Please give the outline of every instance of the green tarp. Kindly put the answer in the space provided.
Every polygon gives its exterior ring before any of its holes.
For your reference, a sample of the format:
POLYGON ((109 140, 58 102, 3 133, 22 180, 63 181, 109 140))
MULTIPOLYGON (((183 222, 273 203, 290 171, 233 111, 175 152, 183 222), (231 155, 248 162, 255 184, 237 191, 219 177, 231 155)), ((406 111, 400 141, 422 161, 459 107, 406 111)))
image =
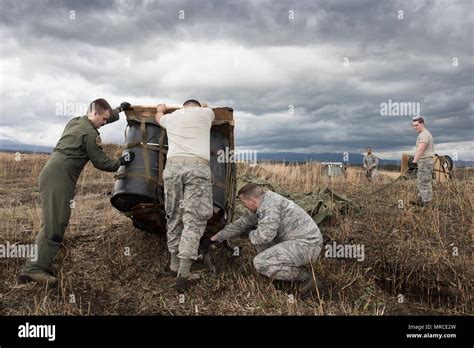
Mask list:
MULTIPOLYGON (((337 212, 343 212, 350 208, 354 208, 358 207, 355 203, 344 195, 336 192, 328 187, 322 188, 316 191, 304 193, 290 193, 284 190, 278 185, 252 175, 244 175, 237 178, 237 191, 246 184, 251 182, 259 185, 265 190, 270 190, 279 194, 293 201, 305 210, 313 219, 318 224, 320 223, 337 212)), ((245 213, 245 209, 238 199, 236 200, 235 215, 235 219, 236 219, 245 213)))

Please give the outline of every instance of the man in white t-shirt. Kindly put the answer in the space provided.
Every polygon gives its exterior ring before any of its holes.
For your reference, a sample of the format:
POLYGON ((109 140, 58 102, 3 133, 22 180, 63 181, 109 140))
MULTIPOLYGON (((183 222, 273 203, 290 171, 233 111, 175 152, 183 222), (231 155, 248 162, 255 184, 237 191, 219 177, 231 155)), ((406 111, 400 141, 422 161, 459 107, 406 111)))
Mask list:
POLYGON ((180 292, 187 290, 190 281, 194 278, 190 271, 193 261, 197 259, 200 239, 204 233, 208 220, 213 214, 212 181, 209 163, 210 157, 210 130, 215 116, 213 110, 195 100, 188 100, 183 104, 183 108, 177 110, 170 114, 164 115, 167 108, 164 104, 157 105, 156 121, 167 131, 168 143, 167 163, 163 173, 165 200, 165 207, 167 222, 167 244, 171 255, 170 270, 177 273, 176 289, 180 292))

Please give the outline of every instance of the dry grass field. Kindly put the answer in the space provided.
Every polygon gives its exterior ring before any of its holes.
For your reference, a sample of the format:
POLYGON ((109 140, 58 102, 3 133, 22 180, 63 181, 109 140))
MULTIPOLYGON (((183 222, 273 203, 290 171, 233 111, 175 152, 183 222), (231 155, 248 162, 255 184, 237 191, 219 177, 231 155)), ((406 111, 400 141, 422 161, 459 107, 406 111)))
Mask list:
MULTIPOLYGON (((434 206, 424 211, 407 206, 408 201, 415 196, 415 180, 401 180, 375 195, 357 198, 391 181, 397 174, 382 172, 377 182, 368 184, 361 169, 349 168, 345 178, 332 179, 322 176, 318 163, 308 163, 300 165, 260 164, 255 167, 238 164, 238 174, 253 174, 276 183, 286 190, 301 193, 329 186, 355 200, 360 207, 323 222, 320 227, 326 244, 334 242, 362 244, 366 249, 363 263, 353 259, 326 258, 323 251, 319 260, 310 269, 325 285, 312 299, 299 300, 294 286, 280 284, 257 274, 250 265, 255 251, 245 238, 238 238, 231 243, 243 246, 241 257, 231 257, 227 250, 218 246, 212 250, 212 260, 217 269, 216 277, 208 273, 184 297, 180 297, 172 287, 174 279, 163 272, 169 256, 163 236, 143 232, 134 228, 129 220, 112 207, 109 200, 113 184, 113 173, 98 172, 89 162, 78 182, 74 209, 61 251, 57 260, 59 282, 53 286, 30 284, 19 286, 15 279, 25 261, 19 258, 0 258, 0 315, 311 315, 405 315, 424 314, 443 315, 450 314, 461 315, 472 314, 472 173, 465 171, 453 182, 434 185, 434 206)), ((0 243, 33 243, 41 224, 41 212, 36 180, 49 155, 25 154, 17 161, 14 154, 3 152, 0 156, 0 243)))

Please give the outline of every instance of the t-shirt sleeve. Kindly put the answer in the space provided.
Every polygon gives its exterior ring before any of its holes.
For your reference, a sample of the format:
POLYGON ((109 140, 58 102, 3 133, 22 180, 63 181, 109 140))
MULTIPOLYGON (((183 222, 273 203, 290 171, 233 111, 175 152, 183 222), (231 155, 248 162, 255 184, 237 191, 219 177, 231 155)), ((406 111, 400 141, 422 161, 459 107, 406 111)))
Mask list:
POLYGON ((211 108, 207 108, 204 110, 209 111, 206 114, 209 118, 211 122, 215 120, 215 116, 214 112, 211 108))
POLYGON ((169 116, 169 114, 165 115, 164 115, 160 118, 160 122, 159 123, 161 127, 166 128, 166 125, 167 119, 169 116))
POLYGON ((420 143, 424 143, 428 144, 430 142, 430 138, 428 134, 426 133, 422 133, 419 135, 418 142, 420 143))

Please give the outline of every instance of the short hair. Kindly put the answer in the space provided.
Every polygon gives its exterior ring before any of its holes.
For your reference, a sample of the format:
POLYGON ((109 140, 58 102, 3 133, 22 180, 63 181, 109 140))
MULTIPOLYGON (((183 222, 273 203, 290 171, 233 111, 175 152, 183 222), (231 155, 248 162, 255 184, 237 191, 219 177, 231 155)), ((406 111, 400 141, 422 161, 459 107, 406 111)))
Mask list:
POLYGON ((256 198, 260 197, 264 193, 262 188, 258 185, 254 183, 249 183, 245 185, 238 191, 238 196, 242 195, 246 198, 256 198))
POLYGON ((190 105, 195 105, 201 107, 201 105, 199 101, 192 99, 188 100, 183 103, 183 106, 190 105))
POLYGON ((414 118, 412 122, 419 122, 420 124, 424 124, 424 119, 421 117, 418 117, 414 118))
POLYGON ((371 147, 367 147, 367 151, 368 150, 370 149, 371 150, 373 149, 371 147))
POLYGON ((99 98, 90 103, 87 112, 89 113, 95 111, 99 113, 99 114, 103 114, 103 113, 108 110, 112 115, 112 109, 110 105, 105 99, 101 98, 99 98))

